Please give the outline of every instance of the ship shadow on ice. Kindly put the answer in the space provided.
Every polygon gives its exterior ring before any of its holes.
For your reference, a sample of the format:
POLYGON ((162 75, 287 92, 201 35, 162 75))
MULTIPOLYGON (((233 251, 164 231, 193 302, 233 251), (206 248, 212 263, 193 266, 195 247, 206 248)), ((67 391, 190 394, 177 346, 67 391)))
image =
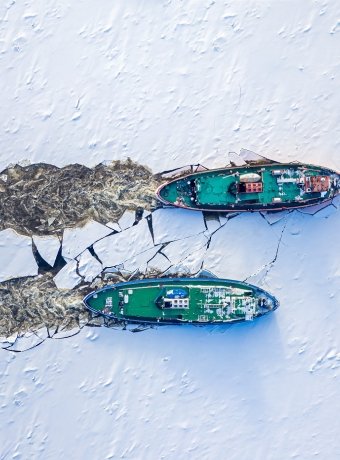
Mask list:
POLYGON ((142 348, 144 357, 151 360, 156 354, 165 357, 167 369, 175 374, 173 381, 168 384, 179 392, 179 397, 188 391, 194 398, 197 391, 204 389, 213 395, 218 395, 221 407, 228 411, 230 400, 240 401, 242 409, 242 417, 246 417, 258 432, 259 436, 263 435, 261 421, 271 416, 270 412, 276 389, 268 389, 268 380, 271 381, 271 376, 282 372, 285 360, 284 348, 276 314, 274 313, 251 323, 238 323, 229 327, 223 326, 208 326, 200 327, 191 325, 158 327, 133 336, 131 340, 124 334, 115 335, 115 343, 129 343, 129 353, 142 348), (182 385, 183 374, 188 382, 182 385))
MULTIPOLYGON (((228 379, 226 383, 229 392, 233 393, 237 399, 243 400, 243 409, 246 417, 256 425, 259 437, 262 429, 260 421, 270 416, 271 403, 268 399, 268 379, 272 374, 279 373, 285 360, 284 349, 277 317, 275 313, 259 319, 256 323, 250 324, 240 323, 228 331, 224 345, 225 349, 221 355, 225 361, 224 369, 227 376, 235 375, 235 378, 228 379)), ((211 352, 210 357, 214 358, 211 352)), ((218 391, 218 384, 215 389, 218 391)))
MULTIPOLYGON (((261 435, 261 420, 270 416, 270 410, 271 404, 268 400, 268 379, 271 375, 279 372, 285 360, 284 349, 277 316, 273 313, 251 323, 241 323, 233 325, 225 330, 217 326, 212 327, 202 332, 203 338, 204 344, 202 352, 206 356, 201 362, 205 374, 213 375, 217 373, 217 379, 209 379, 210 389, 220 394, 221 404, 223 404, 223 393, 220 386, 220 376, 224 375, 223 384, 227 389, 229 396, 231 393, 236 400, 242 400, 244 414, 253 424, 257 426, 258 434, 261 435), (215 370, 220 365, 220 371, 215 370)), ((195 347, 195 339, 191 333, 192 345, 195 347)))

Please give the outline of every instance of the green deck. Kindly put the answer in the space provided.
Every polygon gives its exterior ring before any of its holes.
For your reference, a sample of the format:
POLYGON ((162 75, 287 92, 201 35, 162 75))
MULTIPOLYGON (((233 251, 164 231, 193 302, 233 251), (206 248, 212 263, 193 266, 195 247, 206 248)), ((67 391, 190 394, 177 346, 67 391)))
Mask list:
POLYGON ((162 280, 149 280, 145 282, 123 283, 119 284, 115 287, 98 291, 89 295, 85 300, 86 305, 93 311, 117 318, 136 321, 159 322, 227 322, 251 319, 275 308, 275 302, 271 296, 263 291, 247 284, 220 280, 193 279, 185 280, 178 279, 166 281, 162 280), (184 299, 176 298, 171 300, 173 307, 165 308, 157 304, 167 299, 166 292, 180 288, 185 289, 189 295, 184 299), (186 309, 182 306, 185 301, 189 302, 186 309))
POLYGON ((299 178, 313 176, 331 176, 338 177, 336 173, 316 166, 295 164, 268 164, 228 168, 194 173, 170 182, 161 187, 158 193, 159 198, 166 203, 196 209, 216 210, 243 209, 250 210, 272 208, 297 207, 328 199, 335 195, 338 190, 336 186, 330 188, 329 192, 305 192, 301 186, 296 182, 299 178), (262 192, 242 193, 230 193, 232 184, 238 187, 240 182, 239 175, 253 173, 260 175, 263 188, 262 192), (272 174, 273 169, 286 171, 279 177, 272 174), (295 182, 285 182, 285 180, 291 180, 295 182))

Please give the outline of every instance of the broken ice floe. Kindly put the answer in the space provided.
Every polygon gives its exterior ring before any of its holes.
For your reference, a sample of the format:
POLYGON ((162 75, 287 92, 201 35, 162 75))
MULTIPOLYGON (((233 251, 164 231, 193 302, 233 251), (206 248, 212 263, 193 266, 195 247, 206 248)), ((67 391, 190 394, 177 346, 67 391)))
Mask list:
POLYGON ((203 234, 199 234, 192 237, 171 242, 161 252, 170 260, 172 265, 179 266, 185 266, 187 270, 191 271, 193 273, 197 272, 201 268, 209 239, 203 234))
POLYGON ((268 225, 266 221, 258 214, 242 214, 230 220, 219 230, 213 234, 208 248, 204 258, 204 268, 211 271, 220 277, 243 280, 259 270, 263 266, 271 262, 275 256, 282 229, 280 224, 273 226, 268 225))
POLYGON ((41 257, 52 267, 54 266, 61 244, 59 238, 56 236, 51 235, 43 236, 38 236, 33 236, 33 241, 41 257))
MULTIPOLYGON (((46 339, 63 339, 71 337, 79 333, 85 324, 90 324, 87 318, 83 325, 79 325, 76 327, 67 328, 66 326, 62 327, 57 326, 53 328, 45 327, 41 327, 36 330, 24 332, 17 332, 7 337, 0 338, 0 349, 18 353, 30 350, 42 344, 46 339)), ((32 373, 37 369, 27 368, 24 372, 28 373, 32 373)), ((92 319, 91 324, 95 322, 92 319)))
POLYGON ((152 213, 152 225, 155 244, 160 244, 165 243, 195 235, 204 232, 206 228, 202 212, 200 211, 194 211, 171 208, 161 208, 163 209, 158 209, 152 213))
POLYGON ((112 233, 112 229, 95 221, 92 220, 88 222, 82 227, 68 228, 64 229, 62 244, 62 255, 67 261, 73 259, 94 243, 104 237, 112 233))
POLYGON ((84 325, 80 325, 80 326, 72 328, 65 327, 65 326, 61 328, 58 327, 51 333, 50 338, 59 340, 69 338, 73 336, 78 334, 81 330, 83 326, 84 325))
POLYGON ((247 149, 241 149, 240 152, 239 156, 245 161, 256 161, 263 160, 263 157, 256 153, 247 149))
POLYGON ((171 263, 168 258, 163 255, 163 254, 159 252, 147 263, 147 268, 152 271, 153 270, 163 273, 164 272, 170 267, 171 263))
POLYGON ((112 222, 107 222, 105 225, 113 230, 117 231, 115 232, 120 232, 121 230, 120 225, 119 227, 118 223, 112 222))
POLYGON ((212 234, 213 233, 220 228, 221 224, 219 217, 217 214, 213 215, 213 214, 204 213, 205 224, 206 224, 208 234, 212 234))
POLYGON ((4 349, 8 349, 10 347, 14 344, 18 337, 18 332, 13 333, 13 334, 2 337, 0 335, 0 348, 4 349))
POLYGON ((319 218, 326 218, 330 216, 333 213, 337 211, 337 208, 333 202, 335 199, 334 200, 330 202, 330 201, 318 204, 318 205, 308 207, 297 210, 303 214, 306 214, 315 216, 319 218))
POLYGON ((219 217, 220 225, 222 226, 228 222, 232 217, 235 217, 240 214, 238 213, 227 213, 229 214, 219 215, 219 217))
POLYGON ((284 218, 287 217, 288 213, 293 212, 293 211, 289 210, 291 211, 284 211, 266 212, 262 212, 260 213, 263 217, 270 225, 274 225, 277 221, 278 222, 284 218))
POLYGON ((1 262, 0 275, 0 282, 21 277, 34 276, 38 274, 38 266, 32 251, 32 241, 30 237, 17 234, 13 229, 7 229, 0 232, 0 258, 1 262))
POLYGON ((130 227, 135 223, 136 219, 136 212, 134 211, 129 210, 125 210, 124 214, 122 216, 118 221, 119 227, 122 229, 120 230, 124 230, 130 227))
POLYGON ((229 152, 228 157, 230 164, 233 165, 238 166, 242 166, 246 164, 245 160, 244 159, 240 157, 240 155, 235 152, 229 152))
POLYGON ((328 218, 333 214, 337 212, 337 210, 336 206, 332 205, 330 205, 322 209, 315 214, 315 217, 327 219, 328 218))
POLYGON ((83 277, 85 282, 92 282, 94 278, 95 278, 101 273, 103 268, 101 263, 94 257, 92 255, 88 249, 87 249, 77 258, 78 262, 78 270, 79 274, 83 277))
POLYGON ((156 254, 160 248, 160 246, 155 246, 141 253, 139 253, 130 258, 125 261, 123 265, 124 269, 130 271, 130 272, 134 272, 138 270, 139 272, 143 273, 146 271, 148 263, 156 254))
POLYGON ((23 333, 19 333, 9 338, 4 339, 1 345, 1 348, 14 352, 18 352, 27 351, 40 345, 48 336, 47 329, 43 328, 38 331, 27 332, 23 333))
POLYGON ((271 163, 274 161, 270 159, 247 149, 241 149, 239 155, 235 152, 229 152, 228 156, 230 163, 231 164, 237 166, 242 166, 248 164, 246 163, 263 162, 271 163))
POLYGON ((240 157, 246 162, 265 162, 272 163, 273 161, 268 158, 247 149, 243 149, 243 147, 240 151, 240 157))
POLYGON ((190 164, 192 165, 187 165, 169 170, 163 171, 159 173, 162 178, 165 179, 169 179, 191 173, 199 172, 200 171, 204 171, 208 169, 204 166, 200 164, 190 164))
POLYGON ((77 271, 77 260, 71 260, 61 269, 53 279, 58 289, 72 289, 79 284, 82 280, 77 271))
POLYGON ((132 227, 120 233, 113 234, 102 239, 93 245, 94 250, 99 259, 102 263, 104 268, 111 267, 121 264, 126 261, 147 250, 153 248, 154 245, 147 219, 142 219, 139 224, 132 227))

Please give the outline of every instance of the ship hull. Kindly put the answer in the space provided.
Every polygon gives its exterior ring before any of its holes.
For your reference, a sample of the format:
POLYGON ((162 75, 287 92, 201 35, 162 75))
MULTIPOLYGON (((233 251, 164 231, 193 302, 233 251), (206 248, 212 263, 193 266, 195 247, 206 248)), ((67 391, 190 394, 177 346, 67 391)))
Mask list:
POLYGON ((174 206, 185 209, 214 212, 243 212, 266 211, 273 212, 277 211, 297 209, 329 202, 340 193, 340 176, 337 172, 318 166, 297 163, 291 164, 269 163, 235 167, 222 168, 187 174, 161 185, 156 192, 156 196, 161 203, 167 206, 174 206), (241 184, 242 176, 254 176, 258 177, 257 182, 241 184))
POLYGON ((247 283, 221 279, 191 278, 159 278, 161 279, 141 280, 111 285, 87 295, 84 299, 85 306, 93 313, 118 322, 145 324, 161 324, 165 325, 176 324, 218 324, 233 323, 251 320, 275 310, 279 306, 278 302, 272 295, 261 289, 247 283))

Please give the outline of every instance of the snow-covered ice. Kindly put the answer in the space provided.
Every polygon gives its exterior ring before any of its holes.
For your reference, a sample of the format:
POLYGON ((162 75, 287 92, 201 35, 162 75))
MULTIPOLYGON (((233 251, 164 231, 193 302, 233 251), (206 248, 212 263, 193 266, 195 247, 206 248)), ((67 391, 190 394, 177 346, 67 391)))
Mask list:
POLYGON ((64 230, 62 244, 62 256, 67 260, 73 259, 91 245, 102 238, 112 233, 112 229, 109 228, 95 221, 91 220, 82 227, 71 228, 67 228, 64 230))
POLYGON ((161 252, 170 260, 172 264, 177 266, 182 265, 190 269, 194 273, 201 267, 206 251, 207 247, 208 239, 204 234, 200 233, 200 234, 190 237, 175 241, 168 244, 161 252))
POLYGON ((122 230, 124 230, 132 226, 134 223, 136 219, 136 215, 135 211, 127 210, 126 210, 118 222, 119 226, 122 230))
POLYGON ((85 282, 92 282, 94 278, 102 272, 103 268, 101 263, 94 257, 92 255, 89 250, 86 250, 77 258, 78 262, 78 270, 79 274, 83 277, 85 282))
POLYGON ((142 273, 146 271, 148 264, 148 263, 156 254, 160 249, 160 246, 155 246, 140 253, 136 254, 132 257, 126 260, 123 265, 124 269, 129 271, 132 272, 139 271, 142 273))
POLYGON ((178 458, 225 458, 236 460, 300 458, 306 460, 318 455, 332 460, 337 458, 338 408, 335 403, 338 397, 338 366, 339 341, 332 342, 331 336, 336 337, 340 312, 334 307, 333 321, 328 320, 324 305, 313 304, 315 311, 315 327, 308 331, 314 320, 309 316, 305 318, 300 304, 288 306, 288 312, 280 311, 253 324, 242 324, 228 329, 222 328, 165 327, 136 334, 105 329, 85 329, 79 334, 66 340, 50 340, 27 353, 11 354, 2 350, 0 391, 3 397, 0 410, 3 438, 0 451, 27 458, 47 457, 55 458, 72 453, 75 458, 178 458), (319 327, 327 334, 320 334, 319 327))
POLYGON ((22 333, 18 333, 9 339, 8 340, 7 344, 4 340, 2 344, 1 343, 1 348, 17 352, 25 351, 29 350, 38 346, 44 342, 48 336, 48 331, 46 328, 42 328, 36 331, 22 333))
POLYGON ((11 229, 6 229, 0 232, 0 259, 1 263, 0 270, 0 282, 1 282, 15 278, 30 276, 34 276, 38 274, 38 266, 32 251, 32 240, 29 236, 20 235, 11 229))
POLYGON ((130 259, 143 252, 153 247, 153 242, 148 223, 146 219, 142 219, 139 224, 119 233, 104 238, 93 245, 93 248, 96 254, 102 263, 104 268, 118 265, 124 262, 125 260, 130 259))
POLYGON ((198 211, 193 212, 189 210, 170 208, 163 208, 155 211, 152 215, 152 222, 155 244, 165 243, 198 234, 206 230, 202 212, 198 211))
POLYGON ((161 254, 163 253, 158 253, 149 261, 148 266, 148 267, 151 271, 153 269, 162 272, 164 272, 170 267, 171 263, 168 258, 163 255, 161 254))
POLYGON ((71 260, 61 269, 53 279, 58 289, 71 289, 78 285, 82 280, 82 279, 77 272, 78 265, 76 260, 71 260))
POLYGON ((220 220, 218 215, 217 214, 213 216, 209 216, 209 218, 206 218, 205 221, 207 228, 207 232, 206 232, 208 235, 213 233, 218 229, 220 228, 221 224, 220 220))
POLYGON ((245 213, 231 219, 219 230, 212 235, 210 244, 204 259, 204 268, 212 272, 217 276, 226 278, 244 280, 271 262, 275 257, 283 227, 283 220, 274 226, 269 225, 259 213, 253 214, 245 213))
POLYGON ((228 157, 229 162, 237 166, 241 166, 246 164, 245 160, 238 154, 235 152, 229 152, 228 157))
POLYGON ((54 9, 31 0, 28 4, 19 2, 3 2, 0 15, 7 19, 1 23, 1 47, 2 79, 0 85, 2 134, 0 141, 1 160, 0 169, 11 162, 27 159, 33 162, 43 161, 57 164, 82 163, 93 165, 105 160, 131 158, 158 171, 171 169, 187 164, 221 164, 221 157, 242 147, 279 160, 299 160, 319 164, 321 155, 325 165, 336 166, 338 156, 339 108, 337 49, 339 41, 338 3, 327 0, 320 2, 269 2, 196 0, 181 4, 177 2, 133 2, 104 0, 99 4, 83 0, 81 15, 78 7, 64 0, 54 9))
POLYGON ((57 236, 49 235, 43 236, 33 235, 33 241, 41 257, 52 267, 54 266, 61 244, 59 239, 57 236))
POLYGON ((261 214, 266 221, 271 225, 272 225, 287 217, 288 213, 294 211, 288 211, 284 210, 286 211, 267 212, 261 212, 261 214))
MULTIPOLYGON (((222 227, 213 234, 207 252, 202 255, 204 266, 219 276, 254 280, 277 296, 282 306, 274 313, 255 322, 229 327, 164 327, 139 333, 86 327, 76 336, 60 340, 73 332, 58 331, 57 336, 22 354, 0 350, 0 458, 58 459, 62 457, 83 458, 175 459, 282 460, 339 459, 339 450, 340 276, 339 256, 340 208, 338 199, 336 207, 283 213, 279 221, 274 215, 247 214, 220 219, 222 227)), ((225 166, 230 160, 243 163, 242 155, 227 154, 243 147, 272 159, 320 164, 339 170, 340 96, 339 88, 340 68, 338 53, 340 46, 339 3, 328 0, 310 2, 282 1, 218 1, 205 0, 142 2, 117 0, 40 2, 31 0, 25 2, 5 1, 0 4, 0 104, 0 170, 15 162, 48 162, 60 166, 77 163, 93 166, 106 160, 130 158, 159 172, 199 163, 209 167, 225 166)), ((164 243, 171 258, 186 256, 183 240, 214 232, 211 224, 207 232, 202 214, 166 209, 152 212, 154 242, 145 220, 113 236, 86 233, 64 240, 63 256, 70 262, 56 275, 57 284, 66 288, 81 282, 75 258, 92 244, 107 267, 131 260, 133 267, 164 243), (171 251, 177 246, 182 254, 171 251)), ((0 232, 1 279, 38 273, 29 238, 0 232)), ((159 252, 147 265, 168 268, 167 259, 159 252)), ((29 334, 23 338, 25 345, 40 343, 40 336, 29 334)), ((13 339, 17 352, 24 343, 13 339)))
POLYGON ((118 223, 114 222, 107 222, 105 225, 110 228, 118 232, 122 231, 121 230, 121 229, 118 223))

